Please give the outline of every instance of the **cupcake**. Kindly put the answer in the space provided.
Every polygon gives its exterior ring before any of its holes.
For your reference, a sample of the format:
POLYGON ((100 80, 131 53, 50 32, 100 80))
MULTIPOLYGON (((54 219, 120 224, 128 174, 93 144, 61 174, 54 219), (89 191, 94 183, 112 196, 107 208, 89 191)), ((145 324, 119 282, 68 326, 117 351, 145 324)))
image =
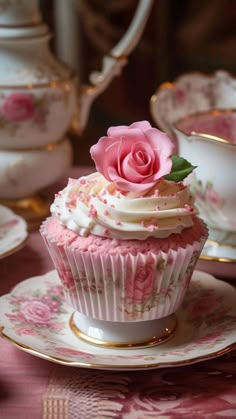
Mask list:
POLYGON ((130 348, 138 342, 161 340, 165 330, 168 334, 175 328, 175 320, 173 316, 180 306, 187 290, 194 268, 207 237, 207 229, 203 221, 198 218, 191 193, 182 180, 194 169, 189 162, 173 154, 173 143, 166 134, 151 126, 148 121, 140 121, 128 126, 110 127, 106 136, 102 138, 89 150, 96 166, 96 172, 78 179, 69 179, 68 185, 56 195, 51 208, 51 215, 41 226, 41 232, 61 281, 67 303, 71 305, 75 311, 71 324, 81 337, 87 338, 93 343, 116 342, 119 347, 124 343, 130 348))

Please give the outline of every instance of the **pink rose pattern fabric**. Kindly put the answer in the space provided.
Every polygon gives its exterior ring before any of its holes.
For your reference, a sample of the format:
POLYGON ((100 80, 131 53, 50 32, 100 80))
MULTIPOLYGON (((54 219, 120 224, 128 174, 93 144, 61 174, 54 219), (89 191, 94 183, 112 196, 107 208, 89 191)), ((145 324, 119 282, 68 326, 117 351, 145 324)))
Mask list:
POLYGON ((149 190, 164 176, 170 173, 172 166, 171 156, 174 146, 169 137, 164 133, 155 128, 152 128, 148 121, 140 121, 127 126, 109 127, 106 137, 102 137, 90 150, 92 158, 95 162, 97 171, 104 175, 107 180, 115 183, 120 190, 139 194, 143 194, 149 190))
POLYGON ((230 354, 217 359, 193 365, 176 368, 164 368, 159 370, 147 371, 121 372, 98 371, 82 369, 60 368, 55 369, 51 376, 46 394, 44 396, 44 418, 58 417, 63 405, 65 418, 80 417, 84 419, 96 418, 141 419, 161 418, 165 419, 196 418, 210 419, 214 418, 227 419, 236 417, 236 350, 230 354))

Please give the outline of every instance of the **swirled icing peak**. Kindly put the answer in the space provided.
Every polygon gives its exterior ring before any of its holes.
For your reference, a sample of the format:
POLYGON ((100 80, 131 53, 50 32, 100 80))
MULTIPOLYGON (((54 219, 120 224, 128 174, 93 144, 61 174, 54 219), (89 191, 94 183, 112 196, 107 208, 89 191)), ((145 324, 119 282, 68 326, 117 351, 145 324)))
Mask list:
POLYGON ((83 236, 90 234, 121 239, 136 239, 143 240, 149 237, 163 238, 168 236, 173 233, 180 233, 182 229, 192 226, 192 215, 195 211, 192 198, 187 187, 182 184, 163 180, 158 183, 158 188, 155 187, 142 197, 134 198, 130 197, 117 189, 115 184, 107 181, 102 174, 96 172, 88 176, 76 180, 72 179, 64 190, 58 193, 51 207, 51 212, 58 217, 63 225, 83 236))

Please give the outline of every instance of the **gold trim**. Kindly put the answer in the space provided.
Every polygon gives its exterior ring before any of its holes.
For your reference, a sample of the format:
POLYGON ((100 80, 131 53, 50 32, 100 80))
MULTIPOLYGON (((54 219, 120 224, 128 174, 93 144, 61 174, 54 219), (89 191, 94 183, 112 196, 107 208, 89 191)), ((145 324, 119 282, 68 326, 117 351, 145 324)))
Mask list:
POLYGON ((188 136, 189 137, 193 136, 197 136, 204 139, 209 139, 213 141, 220 142, 220 143, 233 145, 234 143, 231 142, 220 137, 215 136, 210 134, 193 131, 192 130, 190 134, 187 134, 182 130, 179 128, 174 124, 176 129, 182 133, 188 136))
POLYGON ((175 322, 173 328, 170 330, 166 328, 166 332, 161 336, 154 336, 147 340, 138 341, 134 342, 113 342, 105 341, 93 338, 84 333, 78 328, 74 322, 73 318, 73 314, 72 314, 69 321, 69 326, 74 334, 81 339, 87 342, 87 343, 108 348, 129 349, 135 348, 148 347, 156 345, 161 343, 167 340, 175 332, 177 325, 177 320, 175 317, 175 322))
POLYGON ((20 199, 12 200, 5 200, 1 199, 0 204, 1 204, 9 208, 19 215, 25 219, 27 223, 27 227, 28 231, 32 231, 37 230, 42 222, 50 213, 50 207, 52 198, 40 196, 39 194, 34 196, 20 199))
POLYGON ((236 260, 235 259, 227 258, 222 257, 210 256, 203 254, 201 254, 199 259, 205 261, 209 261, 223 263, 230 263, 235 264, 236 262, 236 260))
MULTIPOLYGON (((224 247, 234 249, 236 249, 236 245, 228 244, 221 243, 215 240, 209 239, 208 238, 207 243, 208 243, 215 247, 224 247)), ((235 234, 236 236, 236 233, 235 234)))
POLYGON ((189 365, 198 362, 212 359, 223 355, 232 351, 236 348, 236 342, 233 343, 220 350, 207 355, 203 355, 186 360, 182 361, 178 361, 168 362, 168 361, 149 364, 130 365, 118 364, 110 364, 92 363, 76 361, 66 361, 61 358, 51 356, 33 349, 26 345, 20 343, 10 337, 4 333, 4 326, 0 325, 0 337, 1 337, 18 348, 32 355, 34 355, 46 360, 59 364, 64 365, 80 367, 85 367, 104 370, 106 369, 117 370, 128 370, 151 369, 163 367, 167 366, 170 367, 189 365))
POLYGON ((0 89, 7 90, 19 90, 28 89, 47 88, 55 88, 63 84, 73 81, 73 79, 76 79, 76 75, 74 71, 70 71, 68 76, 69 77, 60 79, 52 80, 46 83, 31 83, 19 85, 0 85, 0 89))
POLYGON ((185 135, 189 138, 191 138, 191 136, 197 136, 203 139, 213 141, 234 147, 236 147, 236 144, 232 142, 221 137, 220 137, 206 133, 199 132, 195 131, 191 131, 191 133, 187 133, 180 128, 178 127, 178 123, 181 121, 197 116, 206 115, 211 115, 214 117, 223 114, 236 114, 235 109, 228 108, 222 109, 213 108, 205 111, 201 111, 188 114, 181 118, 173 122, 173 126, 180 132, 185 135))
MULTIPOLYGON (((218 256, 213 256, 205 254, 203 248, 203 250, 199 258, 201 260, 205 261, 209 261, 223 263, 230 263, 234 264, 236 263, 236 259, 235 258, 231 258, 218 256)), ((208 243, 213 246, 218 247, 227 247, 231 248, 231 246, 229 245, 222 245, 216 241, 215 241, 208 239, 206 243, 208 243)), ((235 246, 232 246, 232 248, 235 248, 235 246)))
POLYGON ((63 137, 63 138, 53 143, 49 143, 41 146, 36 147, 18 148, 11 148, 5 149, 7 148, 1 148, 1 151, 8 152, 22 152, 22 153, 26 151, 26 152, 41 151, 52 151, 59 147, 63 142, 67 140, 67 138, 63 137))
POLYGON ((30 28, 40 26, 46 26, 43 22, 43 20, 39 19, 41 20, 34 21, 36 22, 21 24, 18 25, 14 24, 0 24, 0 29, 3 28, 3 29, 7 28, 11 29, 26 28, 30 28))
POLYGON ((27 236, 19 245, 4 253, 0 254, 0 260, 13 254, 22 249, 25 245, 27 241, 28 238, 28 234, 27 236))

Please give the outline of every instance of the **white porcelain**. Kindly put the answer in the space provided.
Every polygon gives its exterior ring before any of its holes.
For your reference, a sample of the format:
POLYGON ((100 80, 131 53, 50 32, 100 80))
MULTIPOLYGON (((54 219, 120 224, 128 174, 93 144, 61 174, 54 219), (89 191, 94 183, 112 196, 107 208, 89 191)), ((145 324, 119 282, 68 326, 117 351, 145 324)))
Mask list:
MULTIPOLYGON (((62 63, 58 61, 49 48, 50 35, 47 25, 43 22, 39 7, 39 0, 0 0, 0 48, 1 54, 0 69, 0 166, 6 165, 4 151, 11 150, 19 154, 19 160, 23 150, 37 149, 61 141, 71 126, 80 134, 87 122, 92 101, 106 88, 114 76, 118 75, 123 67, 127 62, 126 56, 132 51, 141 36, 151 9, 153 0, 140 0, 132 22, 126 33, 118 44, 104 59, 101 72, 91 73, 90 82, 87 86, 81 86, 79 77, 62 63)), ((12 201, 20 196, 28 197, 29 190, 36 191, 39 187, 37 177, 34 177, 35 184, 29 189, 23 180, 20 186, 21 192, 15 195, 14 188, 10 186, 7 191, 0 187, 0 199, 8 198, 12 201)), ((49 178, 40 176, 40 188, 44 189, 51 182, 55 180, 56 168, 49 178)), ((63 168, 67 167, 68 154, 67 152, 58 172, 59 178, 63 168)), ((35 171, 39 168, 36 161, 35 171)), ((32 158, 28 165, 32 166, 32 158)))
POLYGON ((2 205, 0 205, 0 259, 4 258, 17 251, 20 250, 25 243, 27 236, 28 236, 26 223, 24 219, 13 212, 13 211, 2 205))
POLYGON ((75 311, 72 318, 76 334, 80 337, 88 341, 102 346, 119 347, 130 347, 134 346, 141 347, 157 344, 169 338, 175 330, 177 321, 174 315, 170 315, 164 318, 146 321, 128 322, 120 322, 97 320, 75 311))
POLYGON ((137 370, 186 365, 217 357, 236 348, 236 291, 234 287, 206 273, 195 271, 192 278, 188 292, 181 308, 177 313, 177 319, 178 325, 172 338, 161 344, 153 347, 134 349, 111 349, 89 344, 77 337, 70 328, 69 323, 73 311, 64 301, 63 292, 55 269, 46 274, 28 279, 20 283, 8 294, 0 297, 0 312, 1 336, 15 346, 33 355, 64 365, 112 370, 137 370))
POLYGON ((192 73, 181 76, 174 83, 161 86, 151 100, 151 111, 154 119, 161 129, 165 130, 176 140, 178 153, 183 156, 196 166, 193 175, 188 177, 188 181, 195 196, 197 206, 202 217, 207 222, 209 229, 209 239, 215 241, 220 245, 227 245, 235 247, 233 252, 236 257, 236 217, 235 213, 236 203, 235 175, 236 159, 236 143, 234 134, 235 118, 232 109, 236 107, 236 79, 228 73, 223 71, 218 71, 212 75, 207 76, 199 73, 192 73), (235 143, 227 141, 227 138, 222 138, 227 131, 232 135, 232 139, 235 143), (194 126, 187 118, 193 116, 198 119, 194 126), (217 130, 212 132, 212 126, 217 123, 217 130), (207 123, 210 129, 207 133, 207 123), (185 130, 187 126, 190 131, 185 130), (205 119, 204 124, 201 118, 205 119))
POLYGON ((0 26, 2 25, 11 27, 14 25, 39 24, 41 23, 41 17, 38 6, 38 0, 23 0, 14 1, 6 0, 0 0, 0 26))
POLYGON ((207 272, 220 278, 226 278, 232 281, 236 281, 236 258, 234 253, 234 249, 226 245, 219 245, 216 242, 208 240, 205 245, 203 249, 200 257, 197 264, 197 269, 207 272))
POLYGON ((72 149, 69 140, 65 138, 64 140, 54 146, 43 149, 14 151, 15 150, 0 150, 0 194, 2 199, 18 199, 32 196, 39 192, 46 187, 52 184, 62 177, 69 168, 72 160, 72 149))

